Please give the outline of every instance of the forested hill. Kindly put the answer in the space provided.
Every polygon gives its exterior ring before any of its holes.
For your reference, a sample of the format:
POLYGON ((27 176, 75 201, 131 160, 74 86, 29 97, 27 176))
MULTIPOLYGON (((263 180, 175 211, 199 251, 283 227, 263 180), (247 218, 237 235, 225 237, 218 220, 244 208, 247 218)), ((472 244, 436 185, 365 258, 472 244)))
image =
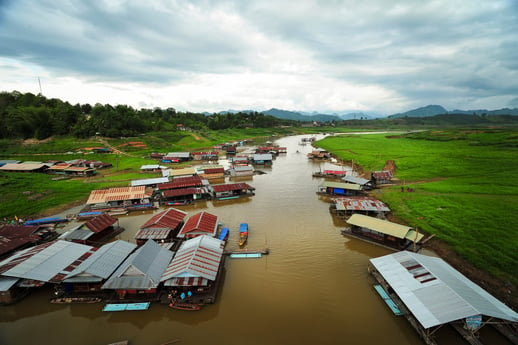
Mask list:
POLYGON ((133 136, 152 131, 163 131, 176 130, 180 127, 184 127, 196 129, 209 129, 242 128, 246 127, 267 128, 293 124, 294 122, 255 112, 219 114, 215 114, 208 116, 199 113, 183 112, 177 112, 174 108, 162 109, 158 108, 137 110, 127 105, 77 104, 73 105, 58 99, 49 99, 43 96, 13 91, 15 92, 0 92, 0 126, 4 129, 0 133, 0 138, 31 138, 44 139, 54 135, 70 135, 81 138, 89 137, 97 134, 109 137, 133 136))

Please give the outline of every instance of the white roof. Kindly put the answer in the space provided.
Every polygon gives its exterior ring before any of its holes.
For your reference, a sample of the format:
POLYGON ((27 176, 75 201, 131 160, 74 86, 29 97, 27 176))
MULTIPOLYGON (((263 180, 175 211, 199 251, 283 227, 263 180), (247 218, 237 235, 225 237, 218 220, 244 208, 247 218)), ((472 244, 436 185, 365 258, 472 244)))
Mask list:
POLYGON ((131 186, 134 187, 139 186, 143 186, 169 182, 169 178, 167 177, 161 177, 157 178, 152 178, 146 179, 132 180, 131 182, 131 186))
POLYGON ((483 315, 513 322, 518 322, 518 314, 457 271, 442 259, 406 251, 403 251, 369 260, 425 329, 476 315, 483 315))
POLYGON ((216 279, 219 266, 223 253, 223 241, 207 235, 202 235, 186 241, 180 247, 175 256, 165 271, 162 276, 161 281, 165 281, 176 278, 199 277, 214 281, 216 279))

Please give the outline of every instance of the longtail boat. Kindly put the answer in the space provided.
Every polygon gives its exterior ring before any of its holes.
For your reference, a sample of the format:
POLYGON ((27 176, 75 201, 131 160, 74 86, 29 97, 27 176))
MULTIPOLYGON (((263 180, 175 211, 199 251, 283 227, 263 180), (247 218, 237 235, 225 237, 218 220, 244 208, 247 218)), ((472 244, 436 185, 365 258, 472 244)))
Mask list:
POLYGON ((239 237, 239 245, 242 246, 246 243, 248 236, 248 224, 246 223, 242 223, 240 224, 239 237))

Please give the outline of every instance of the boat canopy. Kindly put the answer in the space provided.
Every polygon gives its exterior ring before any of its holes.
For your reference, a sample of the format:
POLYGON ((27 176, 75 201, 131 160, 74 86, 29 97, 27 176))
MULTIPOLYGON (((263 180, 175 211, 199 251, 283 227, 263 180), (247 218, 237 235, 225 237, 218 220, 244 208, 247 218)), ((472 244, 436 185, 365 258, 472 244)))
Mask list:
POLYGON ((248 224, 246 223, 241 223, 240 226, 240 233, 247 233, 248 231, 248 224))

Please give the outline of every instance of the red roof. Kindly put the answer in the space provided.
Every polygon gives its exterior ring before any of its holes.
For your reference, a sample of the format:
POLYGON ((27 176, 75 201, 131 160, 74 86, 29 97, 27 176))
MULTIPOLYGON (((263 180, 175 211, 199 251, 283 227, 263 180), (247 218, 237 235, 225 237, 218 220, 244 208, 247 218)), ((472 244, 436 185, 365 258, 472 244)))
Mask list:
POLYGON ((165 190, 162 195, 167 198, 170 197, 198 194, 202 193, 202 189, 200 188, 183 188, 179 189, 165 190))
POLYGON ((224 168, 206 168, 208 169, 204 169, 204 174, 211 174, 224 173, 224 168))
POLYGON ((100 215, 85 223, 86 227, 92 231, 92 232, 97 233, 104 230, 110 226, 117 222, 117 219, 107 214, 104 213, 100 215))
POLYGON ((19 225, 7 224, 0 228, 0 236, 11 238, 17 238, 29 236, 35 233, 40 227, 39 225, 19 225))
POLYGON ((16 250, 30 243, 36 243, 40 238, 39 236, 34 234, 39 228, 39 226, 35 226, 15 225, 8 224, 3 226, 0 230, 0 256, 16 250))
POLYGON ((194 215, 188 219, 182 228, 178 236, 179 237, 184 237, 190 233, 195 232, 204 233, 214 235, 216 230, 218 217, 204 211, 201 212, 194 215))
POLYGON ((179 177, 175 177, 172 182, 169 182, 158 184, 156 189, 161 190, 174 189, 190 187, 194 187, 201 186, 203 185, 201 176, 195 176, 179 177))
POLYGON ((165 211, 159 213, 155 215, 144 224, 140 229, 160 228, 164 228, 175 229, 178 225, 182 223, 187 214, 186 212, 181 211, 174 208, 170 208, 165 211))
POLYGON ((245 183, 233 183, 235 184, 230 184, 216 185, 212 186, 214 192, 221 192, 237 190, 251 189, 255 189, 249 185, 245 183))

